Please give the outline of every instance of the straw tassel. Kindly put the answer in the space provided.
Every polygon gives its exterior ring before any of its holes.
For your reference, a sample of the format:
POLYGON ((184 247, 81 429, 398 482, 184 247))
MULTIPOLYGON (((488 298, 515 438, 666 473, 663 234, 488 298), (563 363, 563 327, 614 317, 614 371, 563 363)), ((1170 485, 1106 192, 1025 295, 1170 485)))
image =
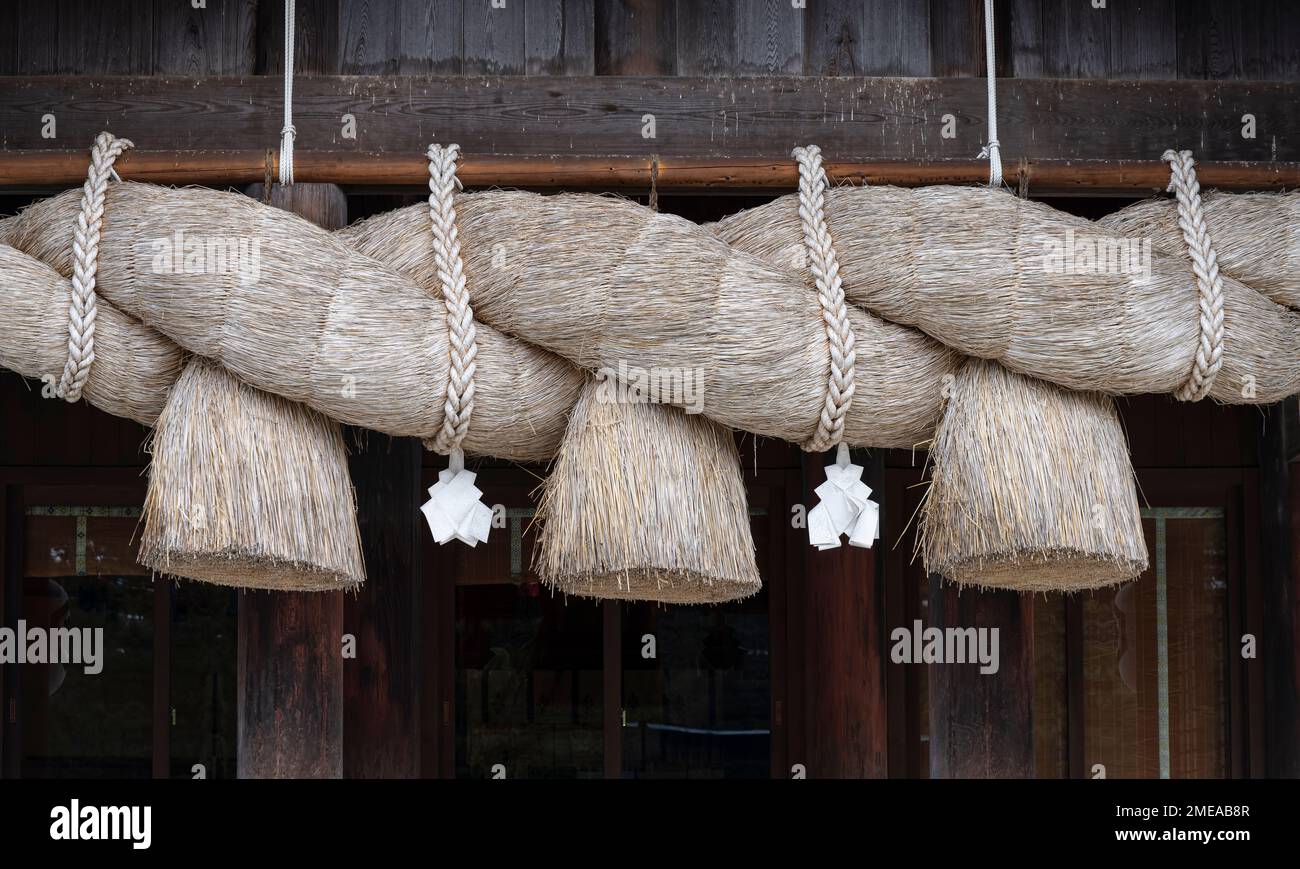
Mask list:
POLYGON ((863 548, 871 548, 875 540, 879 539, 879 504, 869 499, 872 490, 860 480, 865 468, 851 463, 848 445, 840 442, 837 451, 836 463, 825 467, 827 480, 815 489, 820 501, 808 514, 809 543, 821 550, 840 547, 840 535, 849 535, 849 544, 863 548))

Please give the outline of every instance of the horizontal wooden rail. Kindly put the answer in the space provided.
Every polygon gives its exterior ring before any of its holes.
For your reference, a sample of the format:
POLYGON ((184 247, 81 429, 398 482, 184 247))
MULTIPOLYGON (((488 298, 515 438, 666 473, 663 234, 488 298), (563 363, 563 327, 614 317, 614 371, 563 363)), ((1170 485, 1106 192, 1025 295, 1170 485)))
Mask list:
MULTIPOLYGON (((606 157, 549 157, 466 154, 458 172, 465 186, 488 187, 648 190, 653 180, 660 191, 695 192, 723 190, 786 191, 797 186, 797 167, 792 160, 761 159, 606 157)), ((1143 194, 1164 189, 1170 179, 1167 165, 1158 161, 1009 160, 1004 161, 1007 183, 1035 195, 1143 194)), ((126 151, 115 165, 122 179, 168 184, 239 185, 278 177, 278 153, 268 151, 126 151)), ((357 187, 422 187, 428 184, 427 162, 423 154, 300 151, 294 156, 296 181, 332 183, 357 187)), ((833 182, 910 186, 986 183, 989 165, 982 160, 926 161, 826 162, 827 173, 833 182)), ((88 156, 84 151, 0 151, 0 188, 41 190, 76 186, 84 180, 88 156)), ((1199 179, 1204 187, 1237 190, 1268 190, 1300 187, 1300 163, 1206 162, 1197 165, 1199 179)))

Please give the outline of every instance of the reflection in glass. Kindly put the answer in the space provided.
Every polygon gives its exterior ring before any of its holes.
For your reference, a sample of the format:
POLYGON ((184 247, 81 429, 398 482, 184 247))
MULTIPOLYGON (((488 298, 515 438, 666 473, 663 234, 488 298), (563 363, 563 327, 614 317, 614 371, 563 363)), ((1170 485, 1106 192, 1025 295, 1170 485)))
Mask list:
POLYGON ((24 537, 25 570, 21 616, 29 628, 102 628, 102 672, 91 674, 78 664, 29 663, 22 665, 20 696, 23 777, 147 777, 151 774, 152 644, 153 583, 136 565, 131 538, 138 513, 131 508, 29 508, 24 537))
POLYGON ((706 778, 768 777, 771 769, 771 686, 767 590, 749 600, 716 606, 680 606, 661 608, 649 603, 623 606, 623 723, 622 755, 624 775, 639 778, 667 777, 706 778))
POLYGON ((456 776, 475 778, 555 778, 600 777, 603 773, 603 739, 602 624, 599 605, 583 600, 567 600, 540 589, 536 582, 462 585, 456 590, 456 776))

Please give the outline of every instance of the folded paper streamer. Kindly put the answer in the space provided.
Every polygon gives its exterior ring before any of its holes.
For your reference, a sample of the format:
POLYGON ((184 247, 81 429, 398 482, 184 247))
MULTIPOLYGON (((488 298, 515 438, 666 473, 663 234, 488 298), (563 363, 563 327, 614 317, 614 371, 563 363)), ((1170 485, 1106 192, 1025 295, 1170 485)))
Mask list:
POLYGON ((851 463, 848 445, 841 441, 837 450, 836 463, 825 468, 827 479, 815 491, 821 501, 808 513, 809 542, 821 551, 841 546, 840 536, 847 533, 851 545, 869 549, 879 537, 879 504, 868 499, 872 490, 861 481, 863 467, 851 463))
POLYGON ((436 543, 445 544, 454 538, 472 547, 488 540, 493 514, 491 508, 481 502, 482 492, 475 485, 476 473, 465 470, 463 452, 457 448, 450 453, 449 467, 439 472, 439 481, 428 489, 430 499, 421 507, 436 543))

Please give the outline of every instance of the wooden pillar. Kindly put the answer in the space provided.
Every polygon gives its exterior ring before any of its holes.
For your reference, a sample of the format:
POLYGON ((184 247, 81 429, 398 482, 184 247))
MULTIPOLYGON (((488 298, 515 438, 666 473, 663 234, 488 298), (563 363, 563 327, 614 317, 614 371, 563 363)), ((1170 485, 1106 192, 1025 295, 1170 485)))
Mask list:
MULTIPOLYGON (((803 727, 805 735, 802 758, 798 746, 791 748, 789 763, 805 765, 809 778, 884 778, 887 774, 887 741, 884 651, 884 585, 879 567, 880 543, 870 550, 845 545, 821 552, 807 545, 806 538, 800 541, 804 554, 805 578, 792 589, 802 611, 803 654, 803 727)), ((825 479, 824 467, 833 462, 833 454, 803 454, 804 503, 810 507, 818 501, 813 490, 825 479)), ((865 463, 864 481, 873 489, 873 499, 880 503, 884 496, 883 451, 874 451, 870 457, 855 451, 854 462, 865 463)))
POLYGON ((1264 674, 1264 710, 1265 767, 1270 777, 1300 778, 1300 681, 1297 677, 1297 626, 1300 621, 1300 602, 1293 562, 1296 546, 1293 522, 1291 484, 1294 466, 1289 466, 1288 416, 1296 413, 1295 402, 1275 404, 1267 408, 1260 439, 1260 563, 1263 630, 1259 651, 1264 674))
POLYGON ((998 672, 985 675, 978 664, 929 664, 929 689, 930 773, 931 778, 1033 778, 1034 772, 1033 697, 1034 693, 1032 596, 1009 591, 977 591, 943 583, 936 574, 930 581, 930 623, 925 627, 950 628, 998 628, 998 672))
POLYGON ((356 658, 344 660, 344 776, 351 778, 413 778, 421 775, 420 684, 420 624, 419 537, 424 524, 420 513, 422 445, 415 438, 394 438, 374 432, 350 430, 348 444, 355 445, 349 466, 358 501, 358 515, 367 580, 357 593, 348 595, 344 604, 344 630, 356 639, 356 658))
MULTIPOLYGON (((343 773, 343 670, 342 645, 344 601, 343 592, 243 592, 239 604, 238 673, 238 773, 240 778, 340 778, 343 773)), ((301 184, 288 187, 273 186, 271 205, 289 210, 332 230, 346 224, 346 198, 336 185, 301 184)), ((261 197, 262 185, 254 185, 246 192, 261 197)))

